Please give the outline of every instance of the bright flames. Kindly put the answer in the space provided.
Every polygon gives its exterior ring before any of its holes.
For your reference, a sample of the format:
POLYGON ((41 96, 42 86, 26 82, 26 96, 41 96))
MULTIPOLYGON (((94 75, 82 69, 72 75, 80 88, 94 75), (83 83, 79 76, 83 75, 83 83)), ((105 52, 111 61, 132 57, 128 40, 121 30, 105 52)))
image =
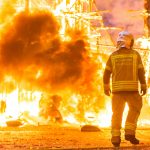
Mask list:
MULTIPOLYGON (((2 44, 0 67, 5 69, 0 70, 4 74, 1 80, 0 89, 0 126, 12 125, 12 126, 32 124, 33 125, 57 123, 82 125, 87 124, 95 125, 103 127, 107 127, 111 125, 111 117, 112 113, 111 108, 111 100, 106 96, 104 96, 102 86, 102 78, 103 72, 108 55, 106 51, 102 53, 97 54, 97 43, 101 34, 91 27, 91 23, 92 17, 102 19, 101 16, 93 16, 93 13, 89 13, 89 1, 83 0, 79 2, 75 0, 66 1, 66 0, 51 1, 51 6, 48 1, 44 0, 40 1, 34 0, 29 1, 17 0, 1 0, 0 5, 1 9, 0 32, 5 35, 0 39, 0 43, 2 44), (29 16, 23 14, 24 19, 17 22, 15 17, 24 10, 29 16), (60 31, 53 16, 48 14, 49 10, 54 13, 58 21, 61 26, 60 31), (44 10, 47 14, 43 16, 38 14, 34 15, 37 10, 44 10), (13 49, 11 44, 15 42, 21 47, 13 49), (6 33, 8 29, 14 29, 9 37, 6 33), (34 30, 33 35, 27 32, 34 30), (47 19, 51 19, 52 23, 47 22, 47 19), (16 54, 11 54, 12 48, 16 54), (87 35, 91 35, 91 39, 86 36, 87 35), (80 48, 81 52, 75 52, 80 48), (38 22, 38 18, 42 20, 41 22, 38 22), (84 28, 84 33, 80 32, 84 28), (24 31, 21 35, 19 31, 24 31), (46 24, 40 24, 42 21, 46 24), (22 20, 24 24, 20 24, 22 20), (18 27, 16 31, 14 27, 18 27), (7 11, 8 7, 10 11, 7 11), (73 48, 74 52, 71 51, 73 48)), ((147 124, 147 119, 144 123, 141 119, 141 124, 147 124)), ((140 47, 146 48, 142 44, 140 47)), ((128 109, 126 106, 126 113, 128 109)), ((147 74, 148 79, 149 74, 147 74)))

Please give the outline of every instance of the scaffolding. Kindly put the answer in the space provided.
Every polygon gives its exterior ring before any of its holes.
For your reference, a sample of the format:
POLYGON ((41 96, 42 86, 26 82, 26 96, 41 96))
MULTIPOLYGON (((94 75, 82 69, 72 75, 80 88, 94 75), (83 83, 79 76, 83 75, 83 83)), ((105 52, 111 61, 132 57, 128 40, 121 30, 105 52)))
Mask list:
POLYGON ((89 38, 89 42, 91 46, 91 50, 96 53, 101 53, 101 50, 104 49, 112 51, 113 48, 114 50, 114 44, 112 40, 112 38, 108 31, 112 29, 117 29, 113 27, 105 27, 104 24, 103 20, 102 13, 105 13, 105 11, 101 11, 97 9, 95 2, 92 0, 18 0, 17 5, 17 6, 21 6, 27 12, 31 11, 33 9, 45 9, 54 13, 57 18, 59 18, 60 24, 63 24, 60 35, 65 35, 65 32, 70 28, 72 28, 82 30, 82 29, 86 30, 86 33, 89 38), (105 45, 110 45, 108 46, 105 45))

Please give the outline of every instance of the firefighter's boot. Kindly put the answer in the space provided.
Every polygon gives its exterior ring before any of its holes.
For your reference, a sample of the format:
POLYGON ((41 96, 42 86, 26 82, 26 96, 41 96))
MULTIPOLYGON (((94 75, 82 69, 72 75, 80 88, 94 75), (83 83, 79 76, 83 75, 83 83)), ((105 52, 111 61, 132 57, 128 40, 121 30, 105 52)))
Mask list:
POLYGON ((120 136, 113 136, 111 139, 111 141, 114 147, 119 147, 121 142, 121 140, 120 136))
POLYGON ((134 136, 136 135, 125 135, 125 140, 130 141, 131 144, 139 144, 139 140, 134 136))

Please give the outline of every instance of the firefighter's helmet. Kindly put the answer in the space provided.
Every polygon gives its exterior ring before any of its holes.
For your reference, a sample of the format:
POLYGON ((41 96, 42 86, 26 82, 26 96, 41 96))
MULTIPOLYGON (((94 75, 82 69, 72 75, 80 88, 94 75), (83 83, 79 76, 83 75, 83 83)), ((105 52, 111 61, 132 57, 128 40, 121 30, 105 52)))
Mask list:
POLYGON ((134 37, 133 36, 130 32, 126 31, 121 31, 118 35, 117 42, 119 42, 123 41, 123 42, 127 40, 130 40, 131 42, 131 48, 133 46, 134 42, 134 37))

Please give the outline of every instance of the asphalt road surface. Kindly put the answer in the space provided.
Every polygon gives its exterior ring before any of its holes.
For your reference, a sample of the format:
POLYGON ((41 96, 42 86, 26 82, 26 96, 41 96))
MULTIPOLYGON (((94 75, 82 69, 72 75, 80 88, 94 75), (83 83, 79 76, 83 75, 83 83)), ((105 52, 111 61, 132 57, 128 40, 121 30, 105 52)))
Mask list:
MULTIPOLYGON (((65 125, 58 125, 52 124, 54 125, 41 125, 37 126, 15 127, 6 127, 0 128, 0 150, 5 150, 9 149, 14 150, 27 150, 34 149, 45 150, 49 149, 58 150, 100 150, 107 149, 109 150, 114 149, 110 141, 111 136, 110 132, 110 128, 103 128, 96 132, 81 131, 81 127, 79 126, 65 125)), ((150 128, 139 128, 137 131, 137 136, 140 140, 140 144, 137 146, 135 146, 124 140, 124 136, 122 133, 122 141, 119 149, 124 150, 150 150, 150 128)), ((123 129, 122 132, 123 134, 123 129)))

